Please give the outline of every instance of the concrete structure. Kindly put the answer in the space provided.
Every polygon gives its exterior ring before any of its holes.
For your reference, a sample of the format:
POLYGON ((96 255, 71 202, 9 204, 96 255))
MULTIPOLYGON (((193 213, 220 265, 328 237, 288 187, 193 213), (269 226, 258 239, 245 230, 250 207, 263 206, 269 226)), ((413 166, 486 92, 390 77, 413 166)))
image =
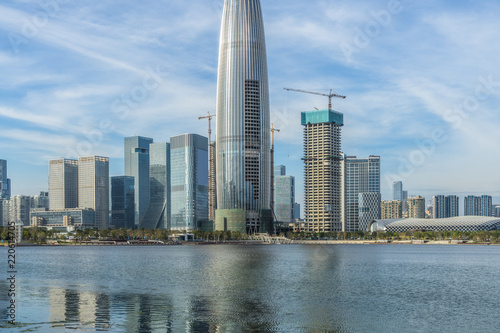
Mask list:
POLYGON ((8 226, 9 218, 9 200, 5 199, 0 199, 0 226, 8 226))
POLYGON ((63 159, 49 160, 49 206, 50 210, 58 210, 74 208, 78 207, 78 160, 63 159))
MULTIPOLYGON (((277 176, 275 172, 274 181, 274 205, 273 203, 275 217, 276 221, 282 223, 287 223, 295 221, 295 177, 288 175, 278 175, 277 176)), ((287 172, 284 169, 283 172, 287 172)))
POLYGON ((109 227, 109 158, 105 157, 92 156, 90 157, 80 157, 78 161, 78 193, 79 201, 78 208, 83 209, 93 209, 95 212, 95 227, 101 229, 105 229, 109 227))
POLYGON ((11 196, 11 181, 7 176, 7 161, 2 159, 0 159, 0 199, 4 199, 9 200, 11 196))
POLYGON ((341 142, 341 128, 343 124, 343 114, 332 110, 319 110, 301 113, 301 122, 304 127, 304 217, 305 230, 309 232, 338 232, 342 231, 341 212, 341 154, 340 150, 341 142))
POLYGON ((19 195, 12 197, 9 201, 9 214, 8 221, 18 222, 22 222, 25 227, 30 225, 29 217, 30 211, 32 204, 32 197, 30 196, 19 195))
POLYGON ((476 196, 471 195, 464 198, 464 215, 469 216, 493 216, 492 205, 492 197, 488 195, 476 196))
POLYGON ((164 229, 170 229, 171 209, 171 174, 170 151, 170 143, 150 143, 150 202, 149 207, 140 226, 146 229, 155 229, 159 228, 164 229))
POLYGON ((116 176, 111 178, 111 196, 110 194, 111 201, 110 205, 111 209, 111 225, 116 229, 120 228, 131 229, 135 228, 134 189, 134 177, 130 176, 116 176))
POLYGON ((369 224, 371 220, 377 219, 381 218, 381 192, 377 192, 373 193, 358 193, 358 207, 359 209, 358 230, 364 231, 368 231, 369 224))
POLYGON ((455 217, 459 215, 459 200, 457 196, 453 195, 446 196, 444 195, 438 195, 433 197, 433 218, 436 219, 444 218, 455 217))
POLYGON ((271 230, 272 217, 270 209, 271 201, 271 177, 269 92, 264 28, 260 4, 260 0, 225 0, 221 31, 217 99, 216 161, 217 169, 217 208, 215 221, 216 229, 222 229, 231 220, 231 230, 249 233, 264 232, 271 230), (241 210, 245 212, 243 217, 241 210))
POLYGON ((381 218, 382 220, 389 219, 398 219, 402 218, 402 202, 398 200, 394 200, 390 201, 382 201, 381 204, 381 218))
POLYGON ((208 138, 195 134, 185 134, 176 136, 170 138, 171 156, 171 224, 170 229, 179 231, 196 230, 200 229, 203 223, 208 222, 208 138))
POLYGON ((410 231, 460 231, 464 232, 473 231, 485 231, 500 230, 500 219, 498 218, 474 216, 462 216, 460 217, 456 217, 441 219, 419 219, 411 218, 407 219, 385 220, 372 220, 369 227, 371 231, 403 232, 410 231))
POLYGON ((394 181, 393 184, 393 200, 397 200, 403 202, 403 185, 402 181, 394 181))
POLYGON ((345 156, 341 162, 342 182, 342 207, 341 211, 342 225, 342 231, 351 232, 361 230, 366 230, 368 221, 366 218, 371 219, 375 219, 380 218, 380 206, 381 196, 372 194, 375 193, 380 193, 380 156, 370 156, 367 158, 358 158, 355 156, 345 156), (359 226, 360 205, 359 207, 360 193, 372 193, 364 197, 363 203, 365 212, 370 210, 370 214, 364 214, 364 221, 363 226, 359 226), (371 203, 370 207, 366 206, 371 203), (375 198, 379 198, 377 202, 375 198))
POLYGON ((153 144, 153 139, 139 136, 132 137, 128 137, 124 139, 124 149, 125 175, 134 177, 135 197, 134 195, 135 205, 135 224, 137 227, 140 225, 149 206, 150 196, 150 180, 149 147, 152 142, 153 144))
POLYGON ((492 207, 492 213, 494 217, 500 217, 500 204, 493 204, 492 207))
POLYGON ((31 226, 36 227, 44 227, 61 231, 72 231, 76 229, 94 228, 95 212, 91 209, 66 209, 64 210, 59 210, 49 211, 41 210, 31 211, 30 216, 31 226))
POLYGON ((425 206, 425 198, 424 198, 420 196, 417 196, 413 198, 410 198, 407 200, 408 204, 408 217, 410 218, 425 219, 426 216, 425 211, 426 211, 425 206))
POLYGON ((217 190, 216 181, 217 176, 216 167, 216 142, 211 142, 209 146, 209 163, 211 163, 210 168, 210 178, 209 180, 211 183, 209 187, 209 220, 214 222, 215 218, 215 211, 217 208, 217 194, 216 188, 217 190))

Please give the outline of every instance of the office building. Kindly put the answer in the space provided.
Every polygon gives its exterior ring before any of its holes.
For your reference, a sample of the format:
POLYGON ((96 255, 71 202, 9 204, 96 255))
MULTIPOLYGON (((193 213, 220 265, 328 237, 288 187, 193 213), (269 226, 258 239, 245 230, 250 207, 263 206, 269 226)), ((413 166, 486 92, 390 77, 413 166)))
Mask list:
POLYGON ((93 209, 80 209, 76 208, 74 209, 70 209, 47 211, 43 209, 35 210, 31 210, 30 217, 31 226, 36 227, 44 227, 44 228, 56 230, 64 232, 73 231, 77 229, 83 230, 87 228, 95 228, 95 213, 93 209))
POLYGON ((403 185, 402 181, 394 181, 393 184, 393 200, 403 201, 403 185))
POLYGON ((394 200, 390 201, 382 201, 381 204, 381 218, 382 220, 389 219, 398 219, 402 218, 402 202, 398 200, 394 200))
POLYGON ((49 199, 49 192, 41 191, 39 195, 37 195, 33 196, 31 209, 32 208, 37 209, 43 208, 48 210, 50 208, 49 199))
POLYGON ((338 232, 342 231, 341 212, 341 154, 340 150, 341 142, 341 128, 343 124, 343 114, 332 110, 319 110, 315 111, 301 112, 301 123, 304 127, 304 221, 305 231, 314 232, 338 232))
POLYGON ((407 213, 408 211, 408 201, 407 203, 408 197, 408 191, 403 190, 402 195, 402 209, 404 213, 407 213))
POLYGON ((217 102, 216 160, 217 172, 217 208, 215 218, 215 229, 226 230, 238 231, 250 234, 270 231, 272 222, 271 203, 271 175, 269 94, 265 38, 260 0, 226 0, 223 12, 220 43, 217 102))
POLYGON ((295 203, 294 206, 294 215, 295 219, 299 219, 301 218, 300 209, 300 205, 299 203, 295 203))
POLYGON ((49 204, 50 210, 60 210, 78 207, 78 160, 61 159, 49 161, 49 204))
POLYGON ((436 219, 455 217, 459 215, 459 200, 457 196, 453 195, 447 195, 449 196, 442 195, 438 195, 433 197, 433 218, 436 219))
POLYGON ((274 167, 274 177, 282 176, 286 175, 286 166, 282 165, 277 165, 275 166, 274 167))
POLYGON ((372 193, 367 192, 363 193, 358 193, 358 207, 359 211, 358 226, 358 230, 364 231, 368 231, 369 225, 372 220, 381 218, 381 192, 374 192, 372 193))
POLYGON ((425 219, 426 215, 425 202, 425 198, 424 198, 420 196, 415 196, 417 197, 409 198, 408 201, 408 217, 411 218, 421 219, 425 219))
POLYGON ((197 230, 201 228, 202 224, 208 221, 208 138, 195 134, 184 134, 172 137, 170 141, 171 155, 171 222, 170 230, 186 231, 187 230, 197 230))
POLYGON ((149 206, 150 194, 150 180, 149 147, 152 142, 153 144, 153 139, 139 136, 135 136, 133 137, 128 137, 124 139, 124 149, 125 175, 134 177, 135 222, 136 227, 140 225, 149 206))
POLYGON ((147 229, 158 229, 156 228, 166 229, 170 229, 170 224, 171 190, 171 186, 170 181, 171 177, 170 152, 170 143, 150 143, 150 204, 140 227, 147 229))
POLYGON ((295 177, 289 175, 283 174, 287 172, 284 166, 276 166, 275 169, 279 167, 280 171, 279 176, 275 171, 274 179, 274 201, 273 205, 275 217, 276 221, 282 223, 289 223, 295 221, 295 177))
POLYGON ((342 230, 352 232, 360 230, 366 230, 368 221, 364 221, 364 226, 359 225, 360 204, 358 200, 362 199, 365 212, 365 219, 372 215, 376 219, 380 218, 380 196, 373 193, 380 193, 380 156, 370 156, 367 158, 358 158, 354 156, 346 156, 341 160, 342 182, 342 208, 341 212, 342 224, 342 230), (359 196, 360 193, 371 193, 366 196, 359 196), (375 198, 379 198, 377 202, 375 198))
POLYGON ((469 216, 493 216, 492 207, 492 197, 488 195, 476 196, 471 195, 464 198, 464 215, 469 216))
POLYGON ((105 229, 109 227, 109 158, 105 157, 92 156, 90 157, 80 157, 78 161, 78 195, 79 201, 78 208, 83 209, 88 208, 95 210, 95 226, 99 229, 105 229))
POLYGON ((111 201, 110 205, 111 209, 111 225, 117 229, 121 228, 130 229, 134 229, 135 225, 134 192, 134 177, 130 176, 116 176, 111 178, 111 201))
POLYGON ((11 181, 7 176, 7 161, 5 160, 0 159, 0 199, 4 199, 9 200, 11 196, 11 181))

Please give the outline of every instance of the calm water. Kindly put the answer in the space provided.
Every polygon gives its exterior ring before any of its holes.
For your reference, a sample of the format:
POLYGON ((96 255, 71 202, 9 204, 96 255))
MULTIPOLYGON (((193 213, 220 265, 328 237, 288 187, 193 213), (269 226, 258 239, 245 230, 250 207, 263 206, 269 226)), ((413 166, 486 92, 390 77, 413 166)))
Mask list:
POLYGON ((17 248, 17 276, 16 319, 22 326, 16 330, 6 327, 7 251, 2 249, 0 292, 1 331, 36 332, 91 331, 124 332, 497 332, 500 322, 498 281, 500 277, 500 247, 485 246, 349 245, 316 246, 304 245, 221 245, 217 246, 108 247, 33 247, 17 248))

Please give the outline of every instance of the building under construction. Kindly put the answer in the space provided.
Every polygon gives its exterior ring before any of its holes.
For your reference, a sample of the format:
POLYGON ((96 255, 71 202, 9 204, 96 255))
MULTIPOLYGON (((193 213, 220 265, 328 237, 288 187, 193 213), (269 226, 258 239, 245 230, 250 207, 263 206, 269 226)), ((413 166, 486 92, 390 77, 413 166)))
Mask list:
POLYGON ((343 114, 330 109, 302 112, 301 121, 304 128, 304 197, 305 231, 312 232, 338 232, 342 230, 341 215, 341 129, 343 125, 343 114))

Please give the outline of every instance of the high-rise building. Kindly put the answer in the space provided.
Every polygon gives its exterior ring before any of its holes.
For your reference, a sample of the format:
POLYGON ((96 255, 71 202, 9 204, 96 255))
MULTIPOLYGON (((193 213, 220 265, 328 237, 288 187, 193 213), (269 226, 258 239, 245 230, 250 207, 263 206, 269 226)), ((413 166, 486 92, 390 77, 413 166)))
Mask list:
POLYGON ((492 213, 494 217, 500 217, 500 204, 493 204, 492 207, 492 213))
POLYGON ((404 213, 407 213, 408 211, 408 201, 407 203, 408 197, 408 191, 404 190, 403 189, 402 196, 402 209, 404 213))
POLYGON ((299 203, 295 203, 294 206, 294 215, 295 219, 299 219, 301 218, 300 209, 300 205, 299 203))
POLYGON ((433 197, 433 218, 436 219, 447 218, 459 216, 459 198, 455 195, 447 195, 449 196, 442 195, 438 195, 433 197))
POLYGON ((21 195, 12 197, 9 201, 9 221, 16 222, 22 222, 24 226, 30 226, 30 210, 32 203, 32 197, 21 195))
POLYGON ((425 198, 424 198, 420 196, 415 196, 417 197, 409 198, 408 201, 408 217, 411 218, 420 218, 425 219, 426 215, 425 198))
POLYGON ((215 213, 217 206, 217 194, 216 179, 217 175, 216 168, 216 142, 210 142, 209 147, 210 178, 209 179, 210 183, 209 190, 209 221, 215 221, 215 213))
POLYGON ((133 229, 135 226, 134 192, 134 177, 130 176, 116 176, 111 178, 111 204, 110 202, 111 210, 111 224, 114 228, 119 229, 117 228, 133 229))
POLYGON ((7 176, 7 161, 5 160, 0 159, 0 199, 4 199, 9 200, 11 196, 11 181, 7 176))
POLYGON ((149 207, 144 217, 141 227, 147 229, 155 229, 159 228, 164 229, 169 229, 170 225, 171 211, 170 213, 171 201, 171 186, 170 181, 171 177, 170 152, 170 143, 150 143, 150 202, 149 207))
POLYGON ((364 214, 365 219, 371 216, 380 216, 380 196, 373 195, 373 193, 380 193, 380 156, 370 156, 367 158, 359 158, 351 156, 345 156, 341 162, 342 179, 342 211, 341 215, 342 221, 342 230, 351 232, 359 230, 366 230, 368 226, 359 226, 359 215, 360 211, 359 200, 362 199, 365 212, 370 210, 371 214, 364 214), (360 193, 372 193, 364 197, 359 196, 360 193))
POLYGON ((393 184, 393 200, 403 201, 403 185, 402 181, 394 181, 393 184))
POLYGON ((49 161, 49 204, 50 210, 60 210, 74 208, 78 207, 78 160, 61 159, 49 161))
POLYGON ((124 139, 124 149, 125 175, 134 177, 135 197, 134 195, 135 205, 135 224, 137 227, 140 225, 149 206, 150 194, 150 180, 149 147, 152 142, 153 144, 153 139, 139 136, 132 137, 128 137, 124 139))
POLYGON ((217 178, 217 207, 215 219, 215 229, 230 230, 250 233, 270 231, 272 222, 271 203, 271 184, 270 127, 269 95, 265 37, 260 0, 225 0, 221 31, 218 80, 216 152, 217 178))
POLYGON ((371 221, 381 219, 381 192, 376 192, 368 193, 370 192, 358 193, 358 207, 359 211, 358 226, 358 230, 365 231, 369 231, 368 229, 371 221))
POLYGON ((492 207, 492 197, 488 195, 476 196, 471 195, 464 198, 464 215, 469 216, 493 216, 492 207))
POLYGON ((109 227, 109 158, 105 157, 92 156, 90 157, 80 157, 78 161, 78 196, 79 200, 78 207, 82 209, 87 208, 93 209, 95 212, 95 226, 99 229, 105 229, 109 227))
POLYGON ((31 208, 38 209, 43 208, 47 210, 50 208, 49 201, 49 192, 41 191, 39 195, 37 195, 33 196, 33 199, 31 208))
POLYGON ((179 231, 200 229, 203 223, 208 221, 208 138, 195 134, 185 134, 171 137, 170 141, 171 155, 171 225, 170 229, 179 231))
POLYGON ((294 207, 295 201, 295 177, 281 173, 286 173, 286 170, 284 166, 275 166, 274 185, 274 203, 273 205, 275 217, 277 222, 289 223, 295 221, 295 211, 294 207), (278 176, 276 170, 277 167, 282 167, 278 176))
POLYGON ((338 232, 342 230, 341 213, 341 154, 340 150, 341 142, 341 128, 343 124, 343 114, 332 110, 319 110, 315 111, 301 112, 301 122, 304 127, 304 208, 305 230, 311 232, 338 232))
POLYGON ((398 200, 394 200, 390 201, 382 201, 381 204, 381 219, 398 219, 402 218, 402 202, 398 200))
POLYGON ((274 177, 282 176, 286 175, 286 166, 282 165, 277 165, 275 166, 274 167, 274 177))
POLYGON ((9 208, 10 200, 4 199, 0 199, 0 226, 8 226, 9 218, 9 208))

